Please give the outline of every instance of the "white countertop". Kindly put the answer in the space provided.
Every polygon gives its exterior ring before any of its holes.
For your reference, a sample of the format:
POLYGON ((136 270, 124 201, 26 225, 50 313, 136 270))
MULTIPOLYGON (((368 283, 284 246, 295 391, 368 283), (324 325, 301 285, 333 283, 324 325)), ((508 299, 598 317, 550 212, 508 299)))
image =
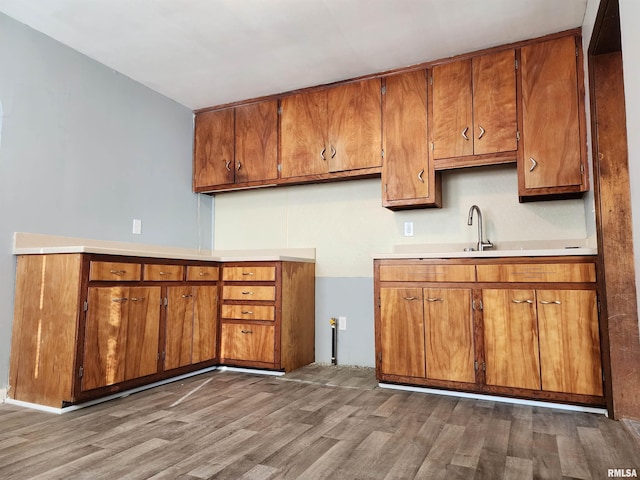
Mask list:
POLYGON ((532 241, 520 241, 502 242, 495 245, 492 249, 481 251, 465 251, 465 248, 475 247, 475 244, 403 244, 393 246, 393 251, 388 253, 379 253, 373 254, 373 259, 405 259, 428 258, 485 258, 508 257, 549 256, 572 256, 597 255, 597 250, 586 238, 577 240, 554 240, 532 241))
POLYGON ((78 238, 16 232, 14 236, 13 254, 17 255, 36 254, 77 253, 88 253, 157 258, 223 262, 252 261, 272 261, 315 262, 315 248, 293 248, 271 249, 241 250, 203 250, 131 243, 78 238))

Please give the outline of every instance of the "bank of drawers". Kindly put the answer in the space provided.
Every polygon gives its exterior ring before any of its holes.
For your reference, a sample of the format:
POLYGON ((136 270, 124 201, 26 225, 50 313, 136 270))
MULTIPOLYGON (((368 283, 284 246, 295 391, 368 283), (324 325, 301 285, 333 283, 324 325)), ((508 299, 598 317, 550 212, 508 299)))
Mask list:
POLYGON ((150 281, 175 282, 192 281, 205 282, 210 281, 214 282, 219 280, 219 267, 215 266, 184 265, 151 263, 121 262, 114 262, 94 260, 90 262, 90 268, 89 281, 131 281, 150 281))

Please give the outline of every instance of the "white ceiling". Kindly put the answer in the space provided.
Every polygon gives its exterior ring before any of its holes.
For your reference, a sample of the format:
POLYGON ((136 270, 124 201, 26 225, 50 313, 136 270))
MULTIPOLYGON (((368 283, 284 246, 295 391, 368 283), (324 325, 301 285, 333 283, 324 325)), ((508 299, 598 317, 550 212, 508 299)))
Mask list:
POLYGON ((190 108, 195 109, 327 83, 446 57, 581 26, 588 0, 0 0, 0 11, 190 108))

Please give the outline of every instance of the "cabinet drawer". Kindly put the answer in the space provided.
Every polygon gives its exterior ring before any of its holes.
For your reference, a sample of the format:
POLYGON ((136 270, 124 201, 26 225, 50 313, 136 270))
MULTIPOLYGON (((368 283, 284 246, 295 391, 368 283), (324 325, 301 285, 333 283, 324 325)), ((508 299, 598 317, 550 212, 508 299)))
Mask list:
POLYGON ((271 306, 233 305, 222 305, 222 318, 231 319, 273 321, 275 318, 275 307, 271 306))
POLYGON ((422 265, 384 265, 380 266, 380 281, 413 281, 436 282, 473 282, 476 278, 474 265, 422 265))
POLYGON ((226 267, 223 268, 223 279, 226 281, 275 281, 275 266, 254 266, 246 265, 248 266, 226 267))
POLYGON ((268 325, 259 325, 247 323, 243 324, 229 324, 223 323, 221 333, 221 358, 224 360, 236 360, 253 361, 269 363, 275 363, 275 330, 274 326, 268 325))
POLYGON ((217 281, 219 278, 219 267, 205 266, 187 266, 187 281, 217 281))
POLYGON ((139 281, 141 278, 141 265, 137 263, 123 263, 113 262, 91 261, 89 279, 91 281, 139 281))
POLYGON ((184 266, 179 265, 144 264, 144 279, 147 281, 183 281, 184 266))
POLYGON ((257 286, 253 285, 245 286, 231 286, 225 285, 223 288, 223 299, 228 300, 270 301, 275 300, 275 286, 257 286))
POLYGON ((595 282, 596 278, 595 271, 595 265, 590 263, 574 263, 568 264, 559 263, 557 264, 516 264, 494 265, 477 265, 478 282, 521 282, 525 283, 530 282, 595 282))

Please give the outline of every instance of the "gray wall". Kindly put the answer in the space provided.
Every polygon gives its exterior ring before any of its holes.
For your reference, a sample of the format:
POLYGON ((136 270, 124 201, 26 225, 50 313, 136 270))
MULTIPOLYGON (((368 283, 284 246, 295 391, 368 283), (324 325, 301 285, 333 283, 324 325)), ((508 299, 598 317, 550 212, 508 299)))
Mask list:
POLYGON ((196 248, 211 249, 212 199, 191 193, 192 111, 23 25, 0 14, 0 201, 0 390, 7 385, 13 306, 15 260, 11 253, 13 232, 17 231, 196 248), (142 235, 132 235, 132 218, 142 219, 142 235))

